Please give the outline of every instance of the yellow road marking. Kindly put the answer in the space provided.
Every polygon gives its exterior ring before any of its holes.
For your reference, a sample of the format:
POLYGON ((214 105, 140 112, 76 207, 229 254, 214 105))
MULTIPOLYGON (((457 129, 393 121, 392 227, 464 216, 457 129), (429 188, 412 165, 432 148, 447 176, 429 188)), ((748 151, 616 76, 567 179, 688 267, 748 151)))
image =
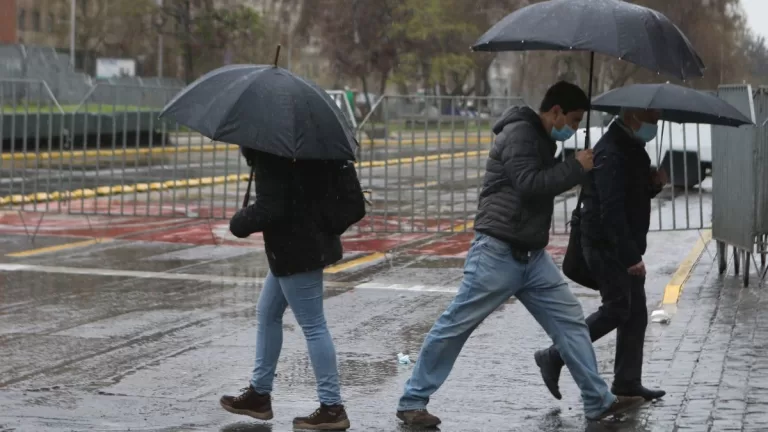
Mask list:
POLYGON ((45 247, 33 249, 7 254, 6 256, 9 257, 19 258, 55 252, 97 244, 111 242, 113 239, 105 238, 95 238, 97 239, 86 240, 45 247))
MULTIPOLYGON (((439 184, 444 181, 451 181, 450 177, 439 181, 433 181, 418 183, 413 185, 414 188, 419 189, 423 189, 433 187, 439 184)), ((468 175, 459 179, 458 180, 470 180, 479 178, 485 173, 478 173, 480 172, 474 174, 468 175)), ((457 180, 455 177, 454 180, 457 180)))
POLYGON ((663 305, 673 305, 677 303, 682 292, 684 286, 690 276, 694 266, 699 260, 712 236, 711 230, 705 230, 701 237, 685 259, 680 265, 670 281, 665 288, 663 299, 663 305))
MULTIPOLYGON (((75 199, 153 191, 159 191, 173 189, 195 187, 244 181, 248 181, 249 174, 232 174, 227 176, 223 176, 170 180, 162 182, 142 183, 127 185, 105 186, 99 186, 93 189, 84 188, 68 191, 41 192, 24 195, 18 194, 0 197, 0 207, 11 205, 48 202, 75 199)), ((471 157, 479 155, 484 152, 476 151, 447 153, 405 158, 399 158, 377 161, 365 161, 358 164, 361 168, 384 167, 382 166, 409 164, 421 162, 428 162, 446 159, 471 157)))
POLYGON ((385 258, 386 254, 379 252, 378 252, 358 258, 345 262, 335 265, 327 267, 324 271, 324 273, 329 274, 333 274, 341 272, 349 269, 355 267, 368 263, 381 259, 385 258))
POLYGON ((1 155, 3 161, 18 160, 34 160, 73 159, 109 157, 121 157, 143 155, 154 155, 184 153, 226 151, 231 151, 238 150, 239 146, 226 144, 208 144, 208 145, 177 147, 176 146, 114 150, 98 150, 47 152, 40 153, 22 152, 5 153, 1 155))
MULTIPOLYGON (((332 266, 326 268, 324 272, 328 274, 333 274, 348 270, 359 266, 365 264, 385 258, 387 254, 380 252, 376 252, 371 254, 332 266)), ((459 224, 452 227, 448 230, 444 230, 441 232, 450 233, 459 233, 473 229, 474 221, 470 221, 470 222, 459 224)))
POLYGON ((471 230, 474 226, 474 221, 468 221, 470 222, 458 224, 452 227, 449 232, 456 233, 460 233, 471 230))
MULTIPOLYGON (((238 151, 239 145, 220 144, 211 144, 180 146, 171 145, 164 147, 142 148, 115 150, 90 150, 68 151, 55 151, 38 153, 26 152, 19 152, 3 153, 0 157, 2 161, 21 161, 70 159, 107 158, 155 155, 171 155, 181 153, 207 153, 219 151, 238 151)), ((488 144, 493 141, 493 137, 481 137, 478 141, 477 137, 466 138, 461 136, 456 138, 436 138, 405 140, 400 141, 401 144, 409 145, 446 144, 457 143, 463 145, 473 145, 488 144)), ((375 146, 384 145, 389 146, 398 143, 398 139, 376 139, 374 140, 363 140, 362 145, 371 144, 375 146)))

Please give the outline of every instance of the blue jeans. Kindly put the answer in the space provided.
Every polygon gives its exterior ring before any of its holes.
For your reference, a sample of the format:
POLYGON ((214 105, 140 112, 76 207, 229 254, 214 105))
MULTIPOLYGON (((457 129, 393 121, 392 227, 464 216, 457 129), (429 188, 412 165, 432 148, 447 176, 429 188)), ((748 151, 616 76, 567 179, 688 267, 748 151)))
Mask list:
POLYGON ((255 364, 250 383, 259 394, 271 394, 277 364, 282 347, 283 337, 282 319, 286 308, 290 306, 307 342, 310 360, 316 377, 318 398, 321 403, 327 405, 342 404, 335 348, 325 320, 323 309, 323 271, 322 269, 283 277, 276 277, 270 272, 267 276, 257 305, 258 321, 255 364))
POLYGON ((527 264, 513 258, 509 245, 492 237, 477 233, 466 258, 463 281, 454 300, 436 322, 426 337, 411 377, 406 384, 404 393, 399 402, 398 411, 425 409, 429 399, 446 380, 465 342, 482 321, 512 296, 516 296, 548 334, 560 353, 581 391, 586 416, 590 418, 597 416, 610 407, 615 398, 598 372, 596 357, 580 303, 571 292, 550 255, 542 250, 533 253, 527 264))

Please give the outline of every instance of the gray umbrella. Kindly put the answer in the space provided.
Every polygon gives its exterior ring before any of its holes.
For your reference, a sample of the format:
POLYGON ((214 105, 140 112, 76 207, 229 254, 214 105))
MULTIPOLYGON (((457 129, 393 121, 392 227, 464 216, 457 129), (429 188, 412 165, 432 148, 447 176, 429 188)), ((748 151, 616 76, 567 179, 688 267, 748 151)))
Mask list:
POLYGON ((587 51, 600 53, 633 63, 659 73, 666 73, 681 79, 703 76, 704 64, 684 34, 665 16, 657 11, 628 2, 616 0, 549 0, 524 7, 508 15, 485 33, 471 48, 476 51, 527 51, 532 50, 587 51))
POLYGON ((654 109, 661 111, 661 120, 679 123, 693 123, 732 126, 736 127, 753 123, 734 106, 715 96, 696 90, 672 84, 635 84, 608 91, 592 100, 592 109, 617 115, 622 108, 654 109))
MULTIPOLYGON (((490 28, 471 48, 475 51, 528 51, 533 50, 590 51, 590 61, 588 95, 592 97, 595 52, 615 57, 638 65, 659 73, 666 73, 683 79, 703 76, 704 64, 684 34, 660 12, 621 0, 551 0, 528 5, 510 14, 490 28)), ((590 146, 590 116, 587 115, 587 126, 586 147, 590 146)))
POLYGON ((192 83, 166 105, 159 117, 169 117, 213 140, 234 144, 275 155, 294 159, 355 160, 356 142, 352 128, 330 95, 314 83, 297 76, 286 70, 272 65, 230 65, 212 71, 192 83))

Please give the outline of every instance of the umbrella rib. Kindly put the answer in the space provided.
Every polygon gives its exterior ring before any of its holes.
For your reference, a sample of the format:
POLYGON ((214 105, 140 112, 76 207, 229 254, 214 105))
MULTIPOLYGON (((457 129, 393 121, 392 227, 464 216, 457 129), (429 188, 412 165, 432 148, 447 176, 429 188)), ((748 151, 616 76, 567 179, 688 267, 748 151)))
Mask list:
MULTIPOLYGON (((265 69, 258 69, 253 71, 249 74, 244 77, 229 84, 227 87, 229 89, 237 83, 241 81, 251 81, 257 76, 261 74, 265 69)), ((243 95, 248 88, 248 86, 245 86, 233 103, 229 107, 221 118, 224 119, 228 118, 235 106, 237 106, 243 95)), ((219 133, 218 127, 213 135, 212 140, 216 141, 219 136, 218 131, 219 133)), ((217 100, 226 93, 223 91, 217 94, 214 98, 213 101, 217 100)))

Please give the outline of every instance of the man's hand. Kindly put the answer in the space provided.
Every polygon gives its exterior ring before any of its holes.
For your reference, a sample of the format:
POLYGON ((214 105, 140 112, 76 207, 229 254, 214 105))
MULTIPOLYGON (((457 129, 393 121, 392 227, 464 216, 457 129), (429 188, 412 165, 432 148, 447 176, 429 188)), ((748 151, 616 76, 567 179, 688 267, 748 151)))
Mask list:
POLYGON ((660 170, 652 169, 651 174, 651 181, 654 186, 661 187, 669 183, 669 178, 666 172, 662 169, 660 170))
POLYGON ((593 158, 594 158, 592 149, 586 149, 576 153, 576 159, 582 166, 585 172, 592 170, 594 166, 594 162, 593 158))
POLYGON ((634 276, 645 276, 646 274, 646 269, 643 261, 640 261, 640 262, 628 268, 628 273, 634 276))

